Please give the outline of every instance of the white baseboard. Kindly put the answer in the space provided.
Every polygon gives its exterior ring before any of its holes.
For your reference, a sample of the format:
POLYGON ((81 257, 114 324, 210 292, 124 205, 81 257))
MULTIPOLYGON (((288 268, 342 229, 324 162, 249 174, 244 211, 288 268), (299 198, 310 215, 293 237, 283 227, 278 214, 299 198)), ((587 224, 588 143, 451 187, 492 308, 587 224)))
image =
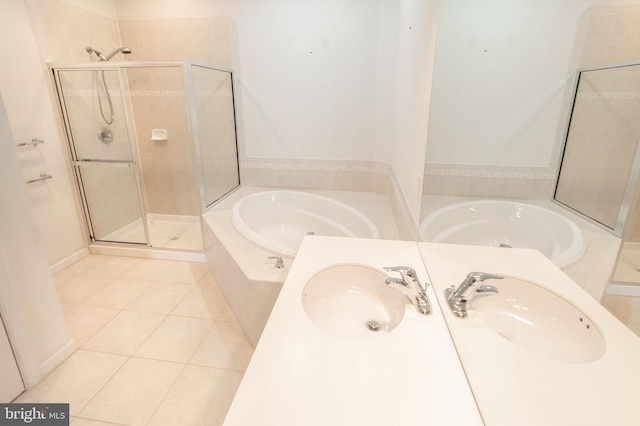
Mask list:
POLYGON ((98 254, 118 256, 126 256, 153 259, 172 260, 196 262, 206 262, 206 257, 204 253, 200 253, 181 251, 156 250, 145 247, 139 248, 111 246, 104 246, 95 244, 89 247, 90 252, 93 254, 98 254))
POLYGON ((75 352, 76 348, 75 342, 70 338, 64 345, 53 354, 40 364, 40 376, 41 380, 43 379, 66 360, 70 356, 75 352))
POLYGON ((80 260, 89 255, 89 249, 85 247, 84 249, 79 250, 64 258, 56 262, 50 266, 50 270, 52 274, 54 274, 70 266, 80 260))

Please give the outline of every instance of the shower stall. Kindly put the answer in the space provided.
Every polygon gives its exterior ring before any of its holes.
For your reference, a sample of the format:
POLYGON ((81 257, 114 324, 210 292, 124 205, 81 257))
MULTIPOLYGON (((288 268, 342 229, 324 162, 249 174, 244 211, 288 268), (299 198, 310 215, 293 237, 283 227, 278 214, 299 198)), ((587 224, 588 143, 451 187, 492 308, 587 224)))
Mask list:
POLYGON ((61 112, 72 165, 83 207, 86 226, 92 244, 137 246, 186 251, 201 251, 200 213, 240 185, 232 72, 189 61, 173 62, 101 62, 82 64, 50 64, 61 112))

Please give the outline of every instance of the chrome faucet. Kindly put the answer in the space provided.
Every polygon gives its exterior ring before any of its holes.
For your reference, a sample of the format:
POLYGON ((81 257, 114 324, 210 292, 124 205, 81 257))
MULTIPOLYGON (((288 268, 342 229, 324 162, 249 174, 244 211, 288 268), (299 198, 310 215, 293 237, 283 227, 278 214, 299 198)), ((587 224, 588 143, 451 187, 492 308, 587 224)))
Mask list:
POLYGON ((284 262, 282 256, 269 256, 268 259, 273 260, 275 260, 275 268, 281 269, 285 267, 284 262))
MULTIPOLYGON (((385 280, 386 284, 401 291, 405 297, 415 308, 421 315, 428 315, 432 313, 431 304, 426 294, 425 288, 420 283, 414 269, 404 266, 398 266, 394 267, 384 267, 383 269, 386 271, 400 272, 401 278, 394 278, 390 277, 385 280)), ((425 283, 425 286, 428 287, 429 283, 425 283)))
POLYGON ((468 304, 474 299, 480 296, 498 294, 497 288, 491 285, 481 283, 488 279, 502 279, 505 277, 498 275, 490 274, 482 272, 470 272, 463 282, 459 285, 457 289, 453 286, 445 290, 445 294, 450 308, 455 315, 461 318, 466 317, 468 304))

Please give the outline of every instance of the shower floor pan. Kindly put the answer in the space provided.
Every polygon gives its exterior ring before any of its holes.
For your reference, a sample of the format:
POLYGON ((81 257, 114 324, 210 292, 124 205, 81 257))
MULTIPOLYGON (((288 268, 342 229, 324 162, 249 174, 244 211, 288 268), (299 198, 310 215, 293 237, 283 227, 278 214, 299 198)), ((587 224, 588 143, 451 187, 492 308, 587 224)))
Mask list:
MULTIPOLYGON (((148 214, 146 220, 150 238, 150 246, 156 248, 164 248, 168 249, 202 251, 203 249, 200 220, 198 216, 161 215, 155 214, 148 214)), ((140 242, 145 240, 144 227, 141 219, 138 219, 103 238, 104 241, 140 242)))

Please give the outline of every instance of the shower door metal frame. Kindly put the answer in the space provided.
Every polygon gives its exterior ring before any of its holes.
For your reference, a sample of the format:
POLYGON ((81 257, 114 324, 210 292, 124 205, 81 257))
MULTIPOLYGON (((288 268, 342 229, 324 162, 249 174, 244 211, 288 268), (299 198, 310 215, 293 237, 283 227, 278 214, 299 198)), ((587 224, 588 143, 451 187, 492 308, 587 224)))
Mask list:
POLYGON ((239 158, 237 114, 235 95, 235 76, 232 70, 216 67, 206 64, 194 61, 183 61, 184 68, 185 86, 188 90, 189 105, 188 112, 194 148, 194 162, 197 168, 196 178, 200 197, 200 213, 203 214, 218 202, 228 196, 239 188, 241 184, 240 175, 240 162, 239 158), (198 126, 198 117, 195 96, 195 86, 192 69, 193 66, 200 67, 229 74, 231 85, 231 97, 233 113, 233 119, 236 150, 236 170, 239 184, 212 202, 208 204, 205 194, 205 182, 203 168, 201 161, 202 155, 200 145, 200 138, 198 126))
POLYGON ((600 228, 605 230, 617 237, 623 238, 624 228, 627 219, 631 210, 639 196, 638 191, 638 185, 640 181, 640 141, 637 142, 636 150, 630 171, 617 219, 614 229, 608 226, 556 198, 563 162, 565 158, 570 129, 574 110, 576 105, 577 95, 581 76, 583 72, 620 68, 640 65, 640 61, 625 62, 591 67, 581 68, 577 70, 573 80, 572 91, 572 102, 565 123, 565 130, 561 156, 556 171, 556 180, 552 200, 555 204, 559 205, 600 228))
MULTIPOLYGON (((102 245, 114 245, 121 246, 125 245, 137 247, 151 247, 150 235, 146 219, 148 210, 143 180, 140 175, 141 171, 139 166, 140 160, 137 139, 135 133, 130 102, 123 102, 123 107, 125 123, 132 159, 131 161, 78 161, 75 144, 72 132, 65 98, 62 93, 62 87, 59 74, 60 71, 91 71, 114 70, 118 72, 119 89, 121 93, 128 92, 124 69, 134 67, 141 68, 143 63, 101 62, 86 64, 48 64, 52 74, 54 85, 58 100, 58 104, 69 152, 69 154, 77 189, 81 202, 84 214, 82 215, 90 243, 98 243, 102 245), (145 237, 145 243, 109 241, 96 239, 88 203, 80 171, 80 166, 91 166, 106 165, 113 167, 132 167, 139 204, 142 215, 142 221, 145 237)), ((167 66, 167 64, 161 64, 153 63, 153 65, 144 63, 144 66, 167 66)), ((176 66, 175 61, 169 66, 176 66)))
POLYGON ((146 219, 149 211, 144 184, 141 174, 139 151, 132 108, 130 101, 123 102, 124 115, 127 132, 129 138, 132 160, 129 166, 134 168, 135 183, 142 214, 146 243, 109 242, 95 239, 87 200, 85 195, 76 154, 68 115, 59 75, 59 71, 89 71, 112 70, 118 71, 120 89, 124 92, 129 90, 125 69, 134 68, 154 68, 167 67, 180 68, 183 74, 186 99, 190 102, 186 111, 189 134, 192 142, 193 164, 196 169, 195 176, 198 192, 200 196, 200 215, 218 201, 226 197, 240 187, 240 168, 238 138, 238 114, 235 96, 235 75, 231 70, 215 67, 208 64, 188 60, 184 61, 167 61, 145 62, 134 61, 126 62, 57 63, 47 63, 53 79, 53 86, 58 98, 58 106, 68 147, 69 154, 77 189, 84 212, 83 218, 90 241, 104 245, 122 246, 126 245, 138 247, 152 247, 148 225, 146 219), (201 150, 199 145, 194 86, 192 71, 192 65, 230 74, 231 83, 234 133, 236 146, 236 168, 238 179, 237 185, 212 203, 208 204, 204 196, 204 187, 203 168, 200 159, 201 150))

